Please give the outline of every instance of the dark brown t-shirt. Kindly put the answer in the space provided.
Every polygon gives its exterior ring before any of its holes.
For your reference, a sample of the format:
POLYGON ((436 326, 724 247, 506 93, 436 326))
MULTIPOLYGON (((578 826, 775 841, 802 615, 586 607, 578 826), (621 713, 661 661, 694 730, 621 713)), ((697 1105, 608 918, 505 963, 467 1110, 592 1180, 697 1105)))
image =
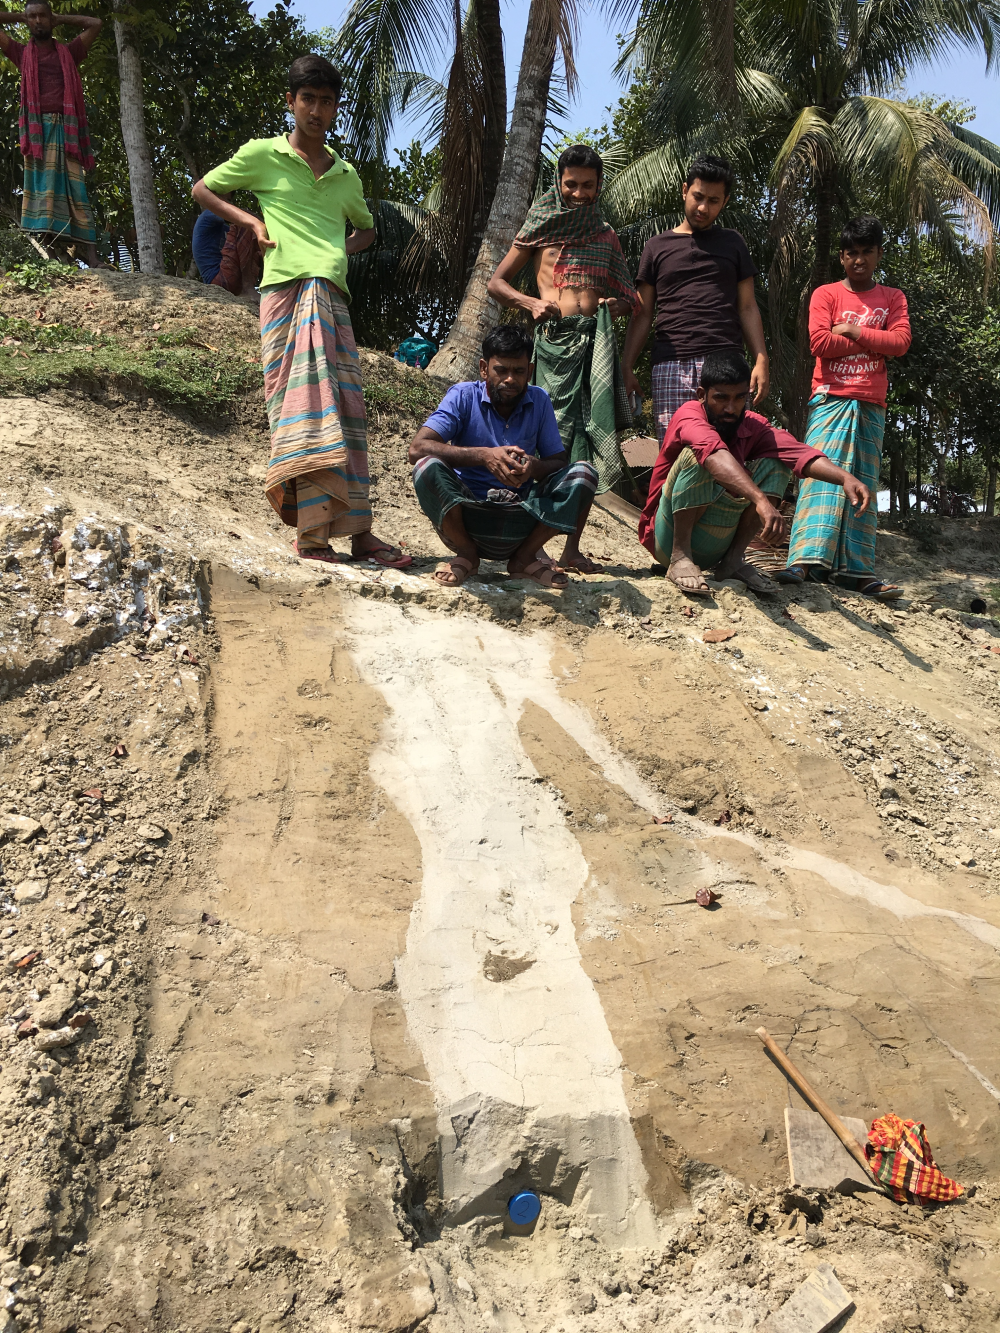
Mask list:
POLYGON ((743 347, 743 335, 737 311, 737 283, 757 273, 743 237, 735 230, 714 226, 706 230, 689 234, 667 231, 654 236, 643 249, 636 280, 654 285, 656 293, 655 339, 652 354, 652 363, 704 355, 708 351, 743 347))
MULTIPOLYGON (((54 42, 49 48, 38 47, 39 108, 41 113, 64 113, 64 80, 58 51, 54 42)), ((77 67, 81 64, 86 54, 81 37, 76 37, 66 45, 77 67)), ((22 67, 25 46, 12 40, 10 44, 10 58, 20 71, 22 67)))

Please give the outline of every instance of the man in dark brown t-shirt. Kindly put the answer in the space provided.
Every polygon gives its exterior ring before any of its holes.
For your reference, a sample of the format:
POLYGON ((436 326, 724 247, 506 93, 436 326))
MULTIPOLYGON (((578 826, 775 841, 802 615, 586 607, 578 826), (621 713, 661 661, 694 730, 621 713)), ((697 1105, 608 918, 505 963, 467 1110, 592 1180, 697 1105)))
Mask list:
POLYGON ((760 403, 768 393, 769 372, 763 327, 754 292, 756 270, 742 235, 715 222, 730 197, 733 179, 732 169, 724 159, 705 156, 692 162, 683 191, 685 216, 678 228, 655 235, 643 249, 636 282, 641 305, 630 320, 621 364, 627 392, 640 392, 633 368, 644 347, 655 318, 656 330, 652 356, 653 413, 660 442, 675 411, 685 402, 696 397, 704 356, 711 351, 734 350, 742 354, 745 342, 752 370, 751 399, 760 403))

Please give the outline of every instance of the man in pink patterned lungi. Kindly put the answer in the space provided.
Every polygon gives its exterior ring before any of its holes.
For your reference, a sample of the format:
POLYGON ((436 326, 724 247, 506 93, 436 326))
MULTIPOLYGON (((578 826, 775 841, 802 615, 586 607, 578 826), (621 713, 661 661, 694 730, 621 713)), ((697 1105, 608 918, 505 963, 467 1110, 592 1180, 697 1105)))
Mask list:
POLYGON ((763 327, 753 288, 756 270, 742 235, 715 222, 728 202, 733 184, 733 170, 724 159, 704 155, 692 162, 683 190, 684 218, 677 227, 652 237, 643 250, 636 281, 641 306, 632 315, 625 341, 621 366, 626 390, 630 395, 641 392, 633 370, 645 347, 655 316, 656 330, 652 353, 652 398, 657 437, 661 444, 671 417, 684 402, 697 398, 702 366, 707 352, 730 351, 743 355, 745 343, 751 368, 750 404, 758 404, 768 395, 769 371, 763 327))

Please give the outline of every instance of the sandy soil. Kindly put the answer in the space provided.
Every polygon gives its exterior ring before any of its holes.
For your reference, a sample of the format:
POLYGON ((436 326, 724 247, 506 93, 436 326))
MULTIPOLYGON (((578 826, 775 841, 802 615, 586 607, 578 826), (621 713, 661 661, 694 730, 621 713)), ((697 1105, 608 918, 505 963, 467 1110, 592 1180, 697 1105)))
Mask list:
MULTIPOLYGON (((1000 521, 943 523, 933 555, 899 532, 880 536, 882 566, 910 595, 892 611, 817 587, 759 600, 731 582, 691 613, 614 516, 597 512, 585 543, 609 568, 557 595, 522 586, 495 564, 459 592, 429 580, 441 546, 414 504, 403 453, 417 419, 382 393, 371 423, 377 530, 409 544, 412 572, 302 566, 260 494, 267 439, 259 403, 225 427, 140 402, 61 393, 0 402, 2 585, 0 589, 0 938, 6 1050, 1 1056, 0 1331, 405 1330, 752 1330, 821 1262, 831 1262, 857 1307, 838 1327, 885 1332, 987 1329, 1000 1322, 998 1064, 1000 621, 967 612, 972 595, 995 607, 1000 521), (763 1023, 841 1114, 870 1119, 888 1110, 925 1122, 941 1168, 977 1190, 958 1204, 925 1211, 868 1193, 788 1189, 783 1107, 799 1104, 752 1034, 763 1023), (504 1203, 520 1187, 540 1190, 543 1212, 534 1230, 512 1227, 504 1203), (710 912, 688 902, 702 885, 721 895, 710 912)), ((60 292, 60 316, 122 331, 173 320, 233 354, 253 354, 253 314, 233 299, 186 282, 109 276, 60 292)), ((407 388, 407 371, 365 352, 368 382, 407 388)))

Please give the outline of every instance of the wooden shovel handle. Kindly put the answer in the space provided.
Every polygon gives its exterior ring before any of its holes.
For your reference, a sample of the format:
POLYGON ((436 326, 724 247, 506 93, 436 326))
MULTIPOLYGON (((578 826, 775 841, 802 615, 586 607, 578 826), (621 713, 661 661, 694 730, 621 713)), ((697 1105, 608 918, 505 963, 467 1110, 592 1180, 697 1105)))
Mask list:
POLYGON ((874 1177, 863 1148, 837 1115, 815 1091, 788 1057, 774 1041, 763 1026, 755 1031, 770 1056, 807 1103, 824 1119, 854 1159, 871 1179, 882 1189, 881 1183, 874 1177))

